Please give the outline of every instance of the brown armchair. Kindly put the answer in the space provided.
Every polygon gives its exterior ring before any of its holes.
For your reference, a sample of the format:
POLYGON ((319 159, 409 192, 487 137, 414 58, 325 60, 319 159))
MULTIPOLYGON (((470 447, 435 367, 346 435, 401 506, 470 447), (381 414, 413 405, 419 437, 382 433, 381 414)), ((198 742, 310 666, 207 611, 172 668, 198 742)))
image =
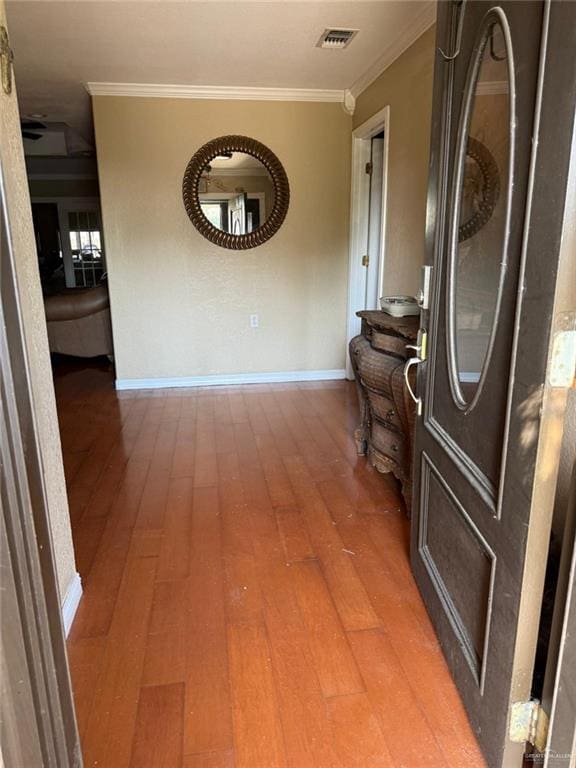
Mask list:
POLYGON ((93 357, 102 355, 113 356, 113 348, 108 289, 105 283, 89 289, 71 289, 44 299, 47 324, 50 352, 83 357, 93 357))

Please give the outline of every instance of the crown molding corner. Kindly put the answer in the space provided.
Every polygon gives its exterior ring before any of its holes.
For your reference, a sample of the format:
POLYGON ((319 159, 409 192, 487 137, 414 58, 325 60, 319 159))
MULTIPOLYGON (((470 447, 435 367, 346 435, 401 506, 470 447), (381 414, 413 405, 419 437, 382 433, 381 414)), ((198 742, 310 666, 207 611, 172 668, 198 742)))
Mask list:
POLYGON ((408 48, 426 31, 436 22, 436 0, 427 0, 424 7, 413 20, 395 40, 392 44, 388 46, 375 62, 348 88, 356 99, 367 88, 408 48))
POLYGON ((343 93, 342 107, 344 111, 348 114, 352 116, 354 114, 356 103, 356 99, 352 92, 348 88, 343 93))
POLYGON ((345 92, 341 90, 319 89, 285 88, 251 87, 237 86, 213 86, 161 84, 96 82, 87 82, 84 87, 92 97, 105 96, 195 99, 276 101, 311 102, 345 103, 345 92))

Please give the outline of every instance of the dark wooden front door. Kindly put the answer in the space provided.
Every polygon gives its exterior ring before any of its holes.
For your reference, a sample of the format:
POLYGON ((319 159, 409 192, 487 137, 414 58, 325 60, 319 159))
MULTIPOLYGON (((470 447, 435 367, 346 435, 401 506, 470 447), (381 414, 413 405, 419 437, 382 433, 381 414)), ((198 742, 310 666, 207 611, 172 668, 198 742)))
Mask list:
POLYGON ((516 764, 520 749, 508 740, 510 704, 530 690, 526 664, 534 644, 538 602, 549 530, 550 498, 536 502, 535 489, 542 443, 541 426, 563 224, 576 95, 574 58, 576 11, 574 2, 439 2, 427 233, 427 258, 434 271, 429 309, 422 312, 422 326, 427 332, 427 358, 420 367, 419 386, 424 408, 416 428, 415 483, 412 548, 413 570, 490 768, 516 764))

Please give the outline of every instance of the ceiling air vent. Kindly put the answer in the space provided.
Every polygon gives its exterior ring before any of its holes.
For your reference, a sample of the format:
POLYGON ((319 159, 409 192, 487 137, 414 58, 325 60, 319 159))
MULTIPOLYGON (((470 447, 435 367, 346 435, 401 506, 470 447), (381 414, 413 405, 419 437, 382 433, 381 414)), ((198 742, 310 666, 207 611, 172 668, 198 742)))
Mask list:
POLYGON ((317 44, 317 47, 328 49, 343 49, 347 47, 358 32, 358 30, 352 29, 337 29, 329 28, 324 31, 317 44))

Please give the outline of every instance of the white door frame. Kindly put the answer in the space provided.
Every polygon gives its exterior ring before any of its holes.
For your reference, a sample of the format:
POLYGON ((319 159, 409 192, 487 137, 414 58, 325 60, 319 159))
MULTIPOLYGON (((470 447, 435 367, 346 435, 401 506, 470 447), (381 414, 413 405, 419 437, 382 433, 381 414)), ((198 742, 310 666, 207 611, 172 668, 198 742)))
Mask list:
POLYGON ((388 104, 352 132, 351 206, 350 219, 349 270, 347 316, 346 363, 347 378, 354 379, 348 353, 348 342, 359 333, 361 324, 355 312, 364 307, 366 274, 366 268, 362 264, 362 258, 368 249, 368 215, 370 180, 365 168, 371 157, 371 138, 384 131, 381 232, 378 283, 378 294, 382 296, 386 241, 387 186, 389 133, 390 127, 390 108, 388 104))

